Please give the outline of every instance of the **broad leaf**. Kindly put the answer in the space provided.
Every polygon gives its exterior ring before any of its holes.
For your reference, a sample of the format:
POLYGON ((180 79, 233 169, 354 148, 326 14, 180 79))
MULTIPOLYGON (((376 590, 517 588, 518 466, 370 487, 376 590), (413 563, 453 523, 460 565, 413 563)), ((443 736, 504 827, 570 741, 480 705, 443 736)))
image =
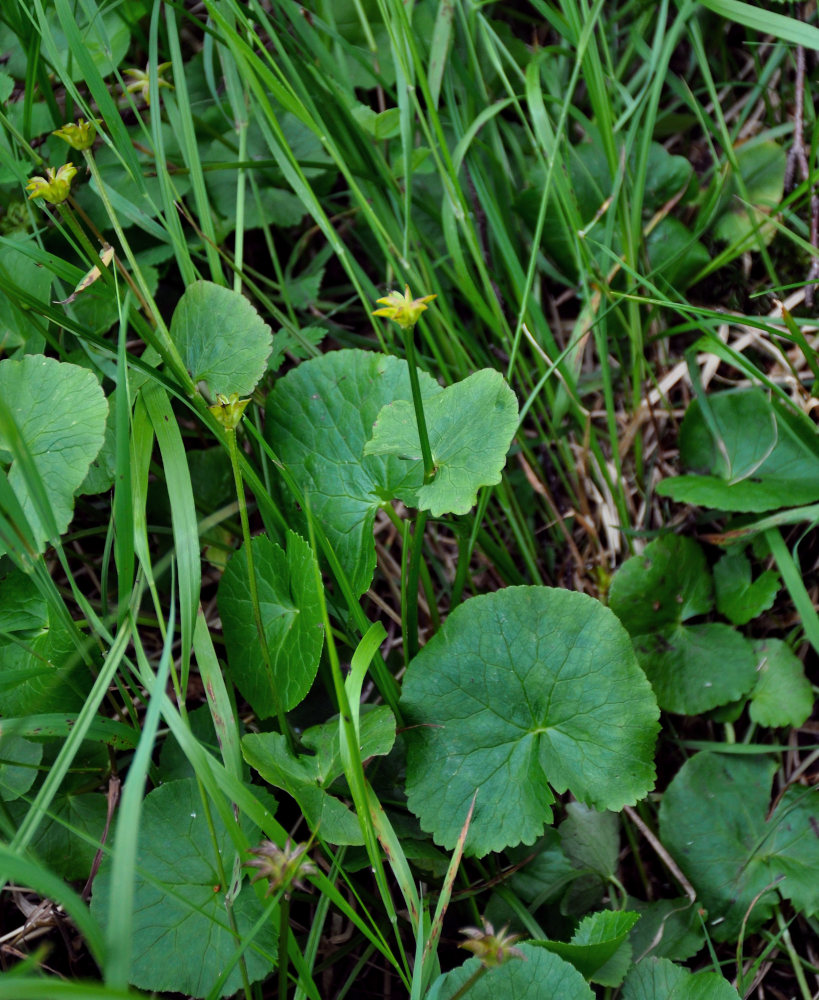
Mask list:
POLYGON ((755 581, 751 581, 751 564, 746 554, 739 550, 730 550, 714 565, 714 575, 717 603, 717 610, 735 624, 740 625, 747 623, 772 606, 780 586, 779 574, 771 570, 764 571, 755 581))
MULTIPOLYGON (((227 868, 235 852, 232 841, 217 812, 212 807, 208 818, 194 779, 170 782, 153 790, 145 799, 139 835, 133 918, 133 953, 129 983, 147 991, 186 993, 198 998, 208 995, 236 952, 237 942, 229 923, 225 905, 225 891, 217 867, 216 850, 227 868)), ((245 953, 248 975, 251 983, 267 975, 275 963, 276 936, 272 919, 265 920, 245 953)), ((243 886, 231 909, 240 941, 245 939, 265 909, 249 885, 243 886)), ((104 924, 109 903, 110 864, 104 860, 94 884, 91 912, 104 924)), ((243 986, 240 970, 235 964, 218 995, 231 996, 243 986)))
POLYGON ((272 332, 247 299, 240 293, 206 281, 198 281, 188 286, 176 307, 171 322, 170 333, 194 382, 205 382, 212 397, 217 394, 249 396, 266 370, 267 359, 272 349, 272 332))
POLYGON ((570 789, 577 798, 600 809, 618 809, 643 797, 654 784, 653 752, 659 714, 649 685, 637 664, 627 635, 613 613, 586 595, 541 587, 515 587, 467 601, 458 607, 410 665, 403 685, 402 704, 406 723, 408 804, 423 825, 444 847, 454 846, 474 794, 478 792, 466 850, 479 855, 523 842, 532 843, 551 817, 552 787, 560 793, 570 789))
POLYGON ((769 243, 777 231, 772 223, 766 221, 768 216, 778 208, 783 196, 786 161, 786 153, 782 146, 773 142, 758 142, 740 146, 735 152, 740 175, 745 185, 745 191, 741 192, 735 176, 730 172, 722 194, 722 203, 725 208, 714 229, 716 238, 732 244, 743 244, 745 248, 756 248, 756 242, 749 243, 757 226, 765 243, 769 243))
POLYGON ((583 918, 570 942, 541 941, 533 942, 534 946, 540 947, 560 956, 573 965, 586 979, 608 986, 619 986, 631 962, 631 948, 628 942, 629 933, 639 919, 638 914, 624 911, 600 911, 583 918))
MULTIPOLYGON (((397 495, 409 505, 430 511, 435 518, 447 513, 466 514, 476 504, 478 488, 500 482, 507 453, 518 424, 518 410, 516 397, 500 373, 486 368, 447 388, 424 404, 424 412, 435 471, 432 483, 402 491, 397 495)), ((422 456, 415 412, 412 402, 400 400, 389 404, 380 411, 370 440, 364 448, 365 455, 394 455, 415 467, 422 456)))
POLYGON ((43 753, 42 744, 29 741, 14 734, 4 736, 0 729, 0 800, 7 802, 15 800, 29 791, 38 775, 38 769, 43 753))
MULTIPOLYGON (((305 746, 315 751, 314 755, 293 756, 283 736, 278 733, 250 734, 242 740, 243 757, 269 783, 288 792, 298 803, 311 830, 316 832, 321 839, 336 844, 359 845, 364 842, 358 818, 339 800, 326 790, 343 772, 338 721, 335 719, 305 731, 301 738, 305 746)), ((361 758, 388 754, 395 740, 395 720, 390 708, 379 706, 360 714, 361 758)))
POLYGON ((13 718, 42 713, 78 711, 83 705, 93 679, 80 657, 71 634, 60 619, 51 617, 44 609, 38 627, 29 632, 13 634, 8 637, 0 636, 0 715, 13 718))
POLYGON ((292 709, 306 696, 315 677, 323 643, 323 627, 314 556, 308 544, 294 532, 288 531, 286 552, 264 535, 255 536, 251 542, 261 620, 270 657, 272 673, 268 669, 261 650, 250 590, 246 554, 242 548, 232 555, 219 586, 218 601, 232 678, 257 715, 267 717, 276 713, 276 692, 284 711, 292 709))
POLYGON ((647 903, 629 898, 627 907, 639 913, 640 919, 630 935, 635 962, 640 962, 650 955, 654 958, 669 958, 678 962, 692 957, 704 946, 704 934, 695 903, 685 897, 674 899, 663 899, 647 903))
MULTIPOLYGON (((278 381, 267 402, 266 437, 309 500, 311 510, 323 528, 350 580, 355 594, 360 595, 370 586, 375 566, 375 547, 372 533, 376 510, 407 488, 414 488, 422 483, 422 464, 410 464, 392 456, 364 456, 364 446, 371 436, 373 424, 383 406, 396 400, 411 400, 407 363, 394 357, 356 350, 335 351, 302 364, 278 381)), ((443 390, 429 375, 419 372, 422 394, 426 400, 443 390)))
POLYGON ((649 634, 636 636, 633 641, 638 660, 654 688, 659 706, 666 711, 682 714, 696 715, 741 698, 750 692, 756 680, 756 660, 750 643, 733 627, 720 623, 706 623, 692 626, 672 625, 649 634))
POLYGON ((18 498, 41 552, 45 547, 49 535, 41 521, 23 469, 15 454, 14 438, 19 434, 22 451, 29 454, 39 475, 57 530, 62 535, 72 519, 74 497, 103 443, 108 405, 102 389, 92 373, 82 368, 42 356, 27 356, 20 361, 0 360, 0 397, 10 410, 14 428, 0 426, 0 470, 8 466, 8 480, 18 498))
POLYGON ((739 996, 727 980, 713 972, 692 973, 666 959, 650 958, 634 967, 625 980, 622 993, 623 1000, 739 1000, 739 996))
POLYGON ((604 878, 612 877, 617 871, 620 840, 620 819, 615 813, 598 811, 578 802, 571 802, 566 806, 567 818, 559 827, 562 846, 575 868, 591 870, 604 878))
POLYGON ((669 533, 648 544, 642 554, 628 558, 612 579, 609 597, 609 605, 631 635, 641 635, 710 611, 713 606, 713 587, 702 548, 694 541, 686 537, 669 533))
MULTIPOLYGON (((593 993, 581 975, 571 964, 543 949, 525 943, 517 945, 524 958, 511 958, 499 966, 488 970, 469 989, 468 1000, 552 1000, 558 996, 561 1000, 593 1000, 593 993)), ((427 996, 427 1000, 451 1000, 481 967, 477 958, 472 958, 460 967, 439 977, 433 984, 427 996)))
POLYGON ((812 503, 819 499, 819 436, 813 424, 778 400, 768 402, 760 388, 716 394, 709 399, 710 427, 698 399, 692 402, 683 421, 680 438, 680 463, 695 473, 664 480, 658 484, 658 493, 682 502, 729 511, 757 512, 812 503), (767 455, 768 432, 756 430, 759 422, 765 429, 771 412, 776 422, 776 444, 767 455), (758 413, 752 432, 747 433, 750 412, 758 413), (738 478, 737 472, 751 470, 742 478, 738 478))
POLYGON ((747 933, 753 932, 771 916, 773 906, 780 895, 792 900, 795 908, 809 915, 819 912, 819 835, 819 789, 795 785, 786 790, 769 819, 771 784, 777 764, 770 758, 700 753, 685 763, 667 789, 660 808, 660 833, 663 844, 670 850, 694 886, 709 915, 710 932, 718 940, 735 940, 747 915, 747 933))
POLYGON ((805 675, 802 663, 785 642, 777 639, 759 640, 753 647, 757 662, 757 682, 750 696, 749 715, 753 722, 770 727, 800 727, 806 722, 812 711, 814 700, 811 684, 805 675))
MULTIPOLYGON (((89 876, 104 831, 107 813, 107 801, 105 795, 98 793, 80 794, 61 790, 50 806, 48 817, 43 821, 31 843, 30 850, 45 865, 65 879, 72 880, 86 880, 89 876)), ((9 808, 14 821, 22 823, 29 805, 17 801, 9 808)))

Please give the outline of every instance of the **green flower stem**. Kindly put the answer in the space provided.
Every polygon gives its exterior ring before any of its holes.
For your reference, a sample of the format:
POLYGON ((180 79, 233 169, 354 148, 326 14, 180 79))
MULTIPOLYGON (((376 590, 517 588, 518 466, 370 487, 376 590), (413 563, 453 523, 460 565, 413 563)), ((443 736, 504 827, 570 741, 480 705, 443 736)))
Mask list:
POLYGON ((403 328, 405 352, 409 370, 409 376, 414 409, 417 423, 424 470, 424 484, 431 482, 435 475, 435 470, 430 447, 416 364, 413 327, 403 328))
POLYGON ((238 501, 244 548, 247 562, 250 596, 260 647, 272 694, 280 730, 284 736, 291 754, 296 755, 296 747, 294 735, 284 712, 274 678, 269 649, 262 621, 252 552, 251 539, 244 486, 240 468, 235 428, 226 428, 225 430, 238 501))
POLYGON ((131 267, 143 300, 148 303, 157 326, 153 332, 151 345, 157 350, 186 393, 193 397, 198 393, 195 385, 170 337, 144 278, 109 199, 98 167, 90 150, 84 150, 83 154, 90 173, 95 181, 100 196, 111 224, 115 231, 121 247, 131 267))
POLYGON ((801 960, 794 946, 790 935, 789 928, 781 912, 778 903, 775 908, 776 919, 784 945, 789 957, 803 1000, 812 1000, 813 994, 807 982, 801 960))
POLYGON ((289 924, 289 901, 286 891, 281 896, 279 904, 280 916, 278 950, 279 961, 278 978, 278 1000, 286 1000, 288 992, 288 946, 289 924))

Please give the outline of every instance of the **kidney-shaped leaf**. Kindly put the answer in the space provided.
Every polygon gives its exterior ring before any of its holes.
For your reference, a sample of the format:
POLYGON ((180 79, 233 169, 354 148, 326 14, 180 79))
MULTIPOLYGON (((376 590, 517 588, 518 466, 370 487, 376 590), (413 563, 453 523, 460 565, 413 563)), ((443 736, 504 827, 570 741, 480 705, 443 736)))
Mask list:
POLYGON ((272 349, 272 331, 248 300, 240 293, 207 281, 198 281, 188 286, 176 307, 171 322, 170 333, 194 382, 205 381, 212 395, 237 393, 245 397, 251 393, 266 370, 267 359, 272 349))
MULTIPOLYGON (((507 453, 518 424, 518 407, 515 395, 499 371, 485 369, 445 389, 424 404, 424 412, 435 471, 433 482, 398 495, 408 504, 431 512, 435 518, 447 513, 466 514, 476 504, 479 487, 499 483, 507 453)), ((415 412, 412 401, 400 400, 386 405, 379 413, 371 440, 366 443, 365 455, 392 455, 415 464, 422 457, 415 412)))
MULTIPOLYGON (((469 1000, 551 1000, 558 997, 562 1000, 593 1000, 593 993, 579 972, 569 963, 549 952, 524 943, 517 946, 523 957, 513 957, 482 975, 468 990, 469 1000)), ((449 1000, 457 995, 464 986, 480 969, 480 961, 474 957, 460 967, 441 976, 432 984, 427 1000, 449 1000)))
POLYGON ((713 972, 692 973, 666 959, 650 958, 640 963, 632 969, 625 981, 622 992, 623 1000, 739 1000, 738 994, 726 979, 713 972))
POLYGON ((19 500, 40 550, 44 549, 49 534, 40 519, 22 464, 15 455, 17 434, 21 450, 28 453, 39 475, 58 533, 63 533, 71 521, 74 495, 84 480, 90 466, 103 444, 108 404, 102 389, 92 373, 80 367, 42 356, 31 355, 19 360, 0 360, 0 396, 9 410, 15 427, 7 427, 0 423, 0 471, 9 460, 8 480, 19 500))
POLYGON ((758 928, 770 915, 779 894, 792 900, 796 909, 810 915, 819 911, 819 835, 819 789, 793 786, 787 789, 768 820, 771 786, 776 763, 768 758, 712 754, 704 751, 686 762, 672 781, 663 798, 660 811, 660 837, 690 879, 708 912, 712 935, 719 940, 735 940, 746 915, 748 934, 758 928))
POLYGON ((246 554, 242 548, 232 556, 219 585, 218 602, 233 680, 258 716, 267 717, 276 713, 276 691, 284 711, 292 709, 305 697, 315 677, 323 643, 323 632, 320 598, 317 589, 315 560, 309 545, 294 532, 288 531, 286 552, 264 535, 256 536, 251 542, 261 618, 273 671, 269 673, 260 645, 250 590, 246 554))
MULTIPOLYGON (((393 456, 364 456, 364 446, 371 436, 373 424, 383 406, 396 400, 411 400, 407 363, 394 357, 357 350, 342 350, 303 363, 278 381, 267 402, 266 437, 309 499, 312 511, 322 526, 358 596, 370 586, 375 566, 375 547, 372 535, 375 512, 389 499, 399 495, 404 488, 418 488, 423 480, 422 462, 409 463, 393 456)), ((429 375, 419 371, 422 396, 427 398, 443 391, 429 375)))
MULTIPOLYGON (((170 782, 153 790, 144 800, 134 888, 131 984, 147 991, 183 993, 199 998, 210 994, 221 974, 236 953, 237 943, 225 906, 226 885, 221 884, 216 854, 218 849, 227 868, 234 854, 232 841, 216 810, 206 813, 194 779, 170 782)), ((276 934, 272 920, 264 923, 245 953, 247 975, 251 983, 265 976, 275 964, 276 934)), ((245 939, 263 912, 263 905, 248 884, 244 886, 233 903, 232 913, 240 941, 245 939)), ((107 916, 111 884, 111 867, 106 858, 94 881, 92 913, 104 926, 107 916)), ((242 974, 236 964, 219 991, 219 996, 231 996, 242 987, 242 974)))
POLYGON ((467 851, 479 855, 522 842, 532 843, 551 816, 552 788, 561 793, 569 788, 577 798, 600 809, 616 810, 645 796, 654 782, 653 752, 659 714, 652 690, 636 661, 628 636, 613 613, 586 595, 542 587, 515 587, 466 601, 452 613, 439 633, 424 647, 408 668, 402 695, 408 745, 407 786, 409 807, 440 844, 453 848, 476 791, 475 808, 467 839, 467 851))

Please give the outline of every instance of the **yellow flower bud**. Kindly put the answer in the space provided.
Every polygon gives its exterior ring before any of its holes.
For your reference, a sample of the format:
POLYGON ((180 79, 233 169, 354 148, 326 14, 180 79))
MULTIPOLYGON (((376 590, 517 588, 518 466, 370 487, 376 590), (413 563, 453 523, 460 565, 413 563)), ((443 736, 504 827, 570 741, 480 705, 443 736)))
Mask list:
MULTIPOLYGON (((125 75, 131 77, 131 82, 125 85, 125 92, 139 95, 148 107, 150 107, 150 79, 147 65, 145 71, 134 68, 124 70, 125 75)), ((164 87, 173 89, 172 85, 162 78, 162 73, 171 66, 170 61, 157 65, 157 84, 158 88, 164 87)))
POLYGON ((81 117, 77 123, 69 123, 52 133, 65 141, 73 148, 80 151, 88 149, 93 145, 96 135, 96 127, 94 122, 87 122, 81 117))
POLYGON ((63 165, 55 171, 53 168, 46 168, 46 177, 39 176, 31 177, 26 185, 26 190, 30 191, 29 200, 41 197, 53 204, 59 204, 65 201, 69 194, 71 182, 77 171, 73 164, 68 163, 63 165))
POLYGON ((404 294, 393 290, 385 297, 375 301, 385 307, 374 311, 373 315, 386 317, 396 322, 402 329, 407 330, 415 326, 422 312, 427 309, 426 303, 433 300, 437 295, 430 295, 415 299, 411 297, 409 286, 406 284, 404 294))
POLYGON ((228 397, 217 393, 217 403, 208 409, 226 430, 235 430, 242 418, 244 411, 250 400, 239 400, 238 393, 233 393, 228 397))

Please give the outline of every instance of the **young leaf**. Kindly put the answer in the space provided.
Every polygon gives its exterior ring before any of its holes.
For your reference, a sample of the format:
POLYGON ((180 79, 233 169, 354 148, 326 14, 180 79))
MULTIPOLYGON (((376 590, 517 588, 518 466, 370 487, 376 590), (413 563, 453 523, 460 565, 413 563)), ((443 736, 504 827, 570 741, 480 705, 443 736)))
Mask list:
MULTIPOLYGON (((542 1000, 547 997, 558 997, 562 1000, 593 1000, 594 995, 580 973, 568 962, 546 950, 525 943, 516 946, 523 955, 523 959, 513 957, 482 975, 468 990, 469 1000, 542 1000)), ((478 958, 472 958, 458 968, 442 975, 434 982, 427 996, 427 1000, 450 1000, 482 968, 478 958)))
POLYGON ((532 941, 533 946, 540 947, 560 956, 573 965, 588 980, 608 986, 620 986, 631 961, 631 946, 628 941, 629 933, 640 918, 638 914, 624 911, 598 911, 582 919, 570 942, 554 941, 532 941))
POLYGON ((402 701, 406 724, 408 801, 410 808, 441 845, 453 847, 476 789, 478 793, 466 851, 479 855, 523 842, 531 844, 551 817, 552 786, 561 793, 568 788, 578 798, 600 809, 617 809, 646 795, 654 781, 653 748, 658 728, 658 712, 652 692, 635 659, 627 634, 611 612, 586 595, 541 587, 515 587, 463 602, 411 663, 404 682, 402 701))
MULTIPOLYGON (((217 849, 226 860, 235 854, 232 841, 216 810, 211 811, 215 843, 195 780, 172 781, 153 790, 144 800, 134 898, 132 966, 129 977, 131 984, 145 990, 177 992, 203 997, 210 993, 224 968, 234 955, 237 945, 225 909, 225 893, 228 887, 221 884, 214 853, 217 849)), ((267 975, 273 966, 276 953, 276 936, 272 919, 264 923, 244 955, 251 983, 267 975)), ((249 885, 245 885, 232 905, 239 938, 245 939, 264 908, 249 885)), ((100 920, 107 912, 111 865, 105 859, 95 880, 91 911, 100 920)), ((220 996, 232 996, 243 985, 239 969, 235 966, 220 990, 220 996)))
POLYGON ((739 550, 730 550, 714 565, 714 577, 717 601, 717 610, 736 625, 744 625, 771 607, 781 584, 778 574, 771 570, 764 571, 755 581, 751 581, 751 564, 746 554, 739 550))
POLYGON ((692 973, 666 959, 651 958, 640 963, 631 970, 624 983, 622 994, 623 1000, 739 1000, 739 996, 727 980, 713 972, 692 973))
POLYGON ((814 701, 811 684, 805 675, 802 663, 785 642, 776 638, 755 642, 753 649, 758 661, 756 686, 751 693, 749 712, 750 718, 758 724, 771 727, 802 726, 810 716, 814 701))
MULTIPOLYGON (((311 507, 349 576, 354 593, 361 594, 370 586, 375 566, 375 547, 372 535, 375 513, 388 499, 397 496, 404 488, 421 486, 423 475, 422 462, 409 464, 391 456, 364 456, 364 446, 371 436, 373 423, 384 405, 395 400, 411 400, 407 363, 396 358, 358 350, 340 350, 303 363, 278 381, 268 400, 265 435, 302 490, 308 494, 311 507)), ((443 390, 429 375, 419 372, 422 395, 426 400, 443 390)))
POLYGON ((778 895, 792 900, 795 908, 809 915, 819 912, 819 882, 814 875, 819 867, 819 790, 795 785, 787 789, 769 818, 771 783, 777 764, 772 758, 725 755, 703 752, 688 760, 673 779, 663 798, 660 811, 660 836, 691 881, 709 914, 709 929, 716 940, 735 940, 745 917, 749 934, 761 926, 770 916, 778 895))
MULTIPOLYGON (((425 403, 424 408, 433 460, 436 472, 433 481, 416 489, 403 490, 397 494, 408 505, 431 511, 435 518, 447 513, 466 514, 476 504, 479 487, 499 483, 507 453, 518 424, 518 409, 516 397, 499 371, 484 369, 447 388, 425 403)), ((422 456, 415 413, 412 402, 399 400, 384 407, 378 415, 371 440, 365 445, 364 455, 393 455, 415 466, 422 456)))
POLYGON ((262 622, 272 663, 273 675, 269 677, 260 647, 257 626, 250 598, 247 563, 244 551, 240 549, 232 557, 219 584, 218 601, 231 673, 236 685, 258 715, 263 718, 275 714, 276 708, 272 685, 276 686, 283 709, 287 711, 299 704, 309 690, 315 677, 323 643, 321 607, 316 588, 315 560, 309 545, 294 532, 288 531, 286 552, 264 535, 255 536, 251 541, 262 622))
POLYGON ((272 332, 247 299, 239 293, 207 281, 198 281, 187 287, 173 314, 170 333, 194 382, 205 382, 212 397, 221 394, 228 396, 234 393, 244 396, 250 395, 265 372, 267 360, 272 348, 272 332))
POLYGON ((0 425, 0 470, 11 459, 8 478, 37 540, 40 552, 44 549, 49 534, 41 521, 27 477, 21 466, 18 447, 28 454, 39 476, 58 532, 63 533, 72 519, 74 496, 103 443, 108 405, 102 389, 92 373, 82 368, 42 356, 29 355, 18 361, 0 360, 0 397, 9 409, 14 427, 0 425))

